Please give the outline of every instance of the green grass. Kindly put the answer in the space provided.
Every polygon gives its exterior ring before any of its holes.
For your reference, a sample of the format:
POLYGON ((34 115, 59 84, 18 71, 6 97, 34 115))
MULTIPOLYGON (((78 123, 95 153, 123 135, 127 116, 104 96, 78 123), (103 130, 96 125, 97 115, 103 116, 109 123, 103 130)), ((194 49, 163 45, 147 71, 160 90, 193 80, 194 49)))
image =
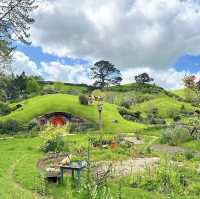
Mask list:
MULTIPOLYGON (((4 140, 0 140, 0 150, 1 154, 0 159, 0 187, 1 185, 0 194, 0 198, 5 199, 43 199, 40 195, 36 194, 36 188, 41 182, 41 178, 37 178, 40 176, 40 172, 36 166, 38 159, 42 157, 43 155, 39 149, 42 141, 38 138, 13 138, 15 139, 4 140)), ((81 199, 80 194, 71 188, 71 180, 70 176, 66 176, 64 185, 48 184, 47 189, 48 194, 45 198, 51 199, 52 195, 54 199, 81 199)), ((122 190, 123 198, 132 199, 167 199, 168 197, 164 195, 153 192, 148 192, 141 189, 133 189, 130 185, 131 181, 131 177, 125 177, 122 182, 122 190)), ((73 136, 66 137, 65 141, 76 141, 86 145, 87 141, 87 136, 81 135, 73 136)), ((118 187, 119 183, 117 179, 113 179, 110 183, 111 187, 111 191, 117 199, 118 187)), ((102 155, 106 149, 99 151, 93 151, 90 158, 95 159, 98 157, 98 160, 105 160, 105 156, 102 155)), ((196 199, 199 197, 191 196, 174 196, 173 199, 196 199)), ((83 172, 82 177, 82 186, 84 183, 84 178, 85 174, 83 172)), ((145 138, 145 143, 151 141, 149 138, 145 138)), ((109 153, 114 153, 112 152, 106 152, 109 153)), ((117 158, 117 151, 116 156, 117 158)), ((110 156, 114 157, 113 155, 110 156)))
POLYGON ((185 98, 185 89, 179 89, 178 90, 174 90, 171 92, 181 97, 185 98))
POLYGON ((75 91, 79 93, 85 92, 87 91, 89 87, 85 85, 81 85, 77 84, 78 85, 74 84, 70 84, 58 83, 57 86, 58 84, 57 88, 55 85, 56 85, 56 83, 54 84, 48 84, 44 85, 44 89, 46 87, 52 86, 53 87, 55 86, 56 88, 54 88, 60 90, 58 91, 64 92, 75 91))
POLYGON ((171 108, 172 109, 176 111, 180 111, 181 106, 184 105, 186 109, 186 110, 191 111, 195 109, 190 103, 181 102, 174 98, 173 98, 166 96, 162 96, 149 101, 138 104, 136 106, 132 106, 132 109, 135 111, 140 111, 144 113, 147 113, 150 108, 158 108, 159 115, 164 118, 168 118, 168 112, 171 108))
MULTIPOLYGON (((57 112, 61 111, 64 112, 68 112, 72 114, 89 120, 93 122, 98 123, 98 112, 95 104, 87 106, 80 104, 77 96, 75 96, 64 94, 55 94, 53 95, 38 96, 21 102, 22 106, 23 105, 22 109, 19 109, 6 116, 0 118, 0 120, 14 119, 23 123, 28 123, 33 119, 44 114, 52 112, 57 112)), ((113 133, 134 132, 135 130, 144 128, 145 126, 141 124, 133 122, 128 121, 122 118, 118 112, 116 106, 111 104, 105 103, 103 109, 103 128, 104 132, 113 133), (117 120, 119 123, 112 123, 112 120, 117 120)))

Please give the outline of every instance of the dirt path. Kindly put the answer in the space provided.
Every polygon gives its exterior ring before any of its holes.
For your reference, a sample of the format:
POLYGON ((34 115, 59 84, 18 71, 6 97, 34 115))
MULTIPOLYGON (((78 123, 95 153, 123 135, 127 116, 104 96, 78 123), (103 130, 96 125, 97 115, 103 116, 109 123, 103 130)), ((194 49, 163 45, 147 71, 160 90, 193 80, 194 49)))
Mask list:
POLYGON ((113 161, 103 161, 99 163, 98 164, 96 171, 97 173, 102 171, 105 172, 109 167, 111 164, 111 175, 114 176, 126 176, 132 174, 130 173, 134 173, 145 170, 145 168, 149 167, 150 166, 154 166, 159 165, 160 161, 160 158, 156 157, 152 157, 148 158, 140 158, 132 159, 121 161, 111 162, 113 161))
POLYGON ((153 149, 153 150, 165 153, 184 153, 185 151, 185 149, 181 147, 177 146, 172 146, 166 145, 156 144, 150 147, 153 149))

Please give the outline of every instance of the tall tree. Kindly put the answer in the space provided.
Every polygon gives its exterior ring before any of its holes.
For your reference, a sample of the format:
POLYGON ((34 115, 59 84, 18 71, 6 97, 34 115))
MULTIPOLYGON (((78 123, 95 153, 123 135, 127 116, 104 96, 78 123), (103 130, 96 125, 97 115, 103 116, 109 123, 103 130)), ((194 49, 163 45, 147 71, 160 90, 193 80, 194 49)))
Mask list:
POLYGON ((30 35, 29 32, 30 26, 34 21, 34 20, 30 15, 31 11, 32 11, 36 8, 35 4, 35 0, 1 0, 0 3, 0 68, 1 70, 5 66, 5 62, 10 59, 12 50, 14 49, 11 43, 15 40, 28 44, 30 43, 29 39, 30 35))
POLYGON ((40 89, 40 87, 37 81, 35 81, 37 80, 31 77, 30 76, 27 80, 26 85, 26 92, 30 94, 33 93, 38 93, 40 89))
POLYGON ((135 78, 136 83, 142 83, 140 84, 148 83, 154 80, 154 79, 150 77, 151 76, 147 73, 141 73, 143 74, 136 75, 135 78))
POLYGON ((14 79, 15 85, 17 85, 18 88, 20 92, 20 94, 22 94, 26 91, 27 85, 27 81, 28 79, 25 73, 26 72, 22 72, 22 74, 16 77, 15 81, 14 79))
POLYGON ((121 83, 122 79, 120 70, 117 69, 113 64, 108 61, 101 60, 101 61, 96 62, 92 68, 91 69, 91 78, 95 80, 94 85, 96 87, 102 88, 107 87, 111 85, 117 85, 121 83))

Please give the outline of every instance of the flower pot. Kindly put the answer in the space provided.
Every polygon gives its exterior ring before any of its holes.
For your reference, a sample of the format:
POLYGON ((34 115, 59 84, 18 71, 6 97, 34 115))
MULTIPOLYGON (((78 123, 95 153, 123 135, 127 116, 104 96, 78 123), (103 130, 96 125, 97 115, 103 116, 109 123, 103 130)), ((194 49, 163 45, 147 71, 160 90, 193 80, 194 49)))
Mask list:
POLYGON ((114 141, 112 142, 111 143, 111 149, 116 149, 118 147, 118 143, 114 141))

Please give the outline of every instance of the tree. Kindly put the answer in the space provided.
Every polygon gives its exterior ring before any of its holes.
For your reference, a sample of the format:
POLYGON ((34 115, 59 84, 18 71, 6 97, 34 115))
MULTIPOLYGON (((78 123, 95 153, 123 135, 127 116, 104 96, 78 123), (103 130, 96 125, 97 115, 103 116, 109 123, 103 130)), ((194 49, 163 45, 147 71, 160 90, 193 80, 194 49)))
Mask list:
POLYGON ((148 73, 141 73, 143 74, 136 75, 135 78, 136 83, 145 84, 143 83, 148 83, 154 80, 154 79, 150 77, 148 73))
POLYGON ((35 6, 35 0, 1 0, 0 3, 0 56, 0 69, 4 67, 5 67, 5 62, 11 58, 11 53, 14 48, 13 48, 12 44, 14 40, 17 40, 24 43, 28 44, 30 43, 29 39, 30 35, 29 32, 30 26, 34 21, 34 20, 30 15, 31 11, 32 11, 38 6, 35 6))
POLYGON ((33 78, 28 78, 26 86, 26 92, 30 94, 32 93, 36 93, 39 92, 40 88, 40 87, 37 81, 33 78))
POLYGON ((120 84, 122 80, 121 73, 113 64, 108 61, 101 60, 101 61, 95 63, 93 67, 91 69, 91 78, 95 80, 94 85, 94 86, 99 88, 103 88, 107 86, 107 87, 111 85, 116 85, 120 84))
POLYGON ((20 94, 22 94, 26 91, 27 83, 27 77, 25 73, 26 72, 22 72, 22 74, 16 77, 15 81, 14 79, 15 86, 16 84, 20 92, 20 94))
POLYGON ((194 75, 186 75, 188 76, 184 76, 183 80, 184 84, 185 87, 190 89, 194 89, 196 84, 195 82, 196 78, 196 76, 194 75))
POLYGON ((55 82, 54 85, 55 90, 59 92, 60 92, 64 91, 65 87, 64 83, 62 82, 55 82))

